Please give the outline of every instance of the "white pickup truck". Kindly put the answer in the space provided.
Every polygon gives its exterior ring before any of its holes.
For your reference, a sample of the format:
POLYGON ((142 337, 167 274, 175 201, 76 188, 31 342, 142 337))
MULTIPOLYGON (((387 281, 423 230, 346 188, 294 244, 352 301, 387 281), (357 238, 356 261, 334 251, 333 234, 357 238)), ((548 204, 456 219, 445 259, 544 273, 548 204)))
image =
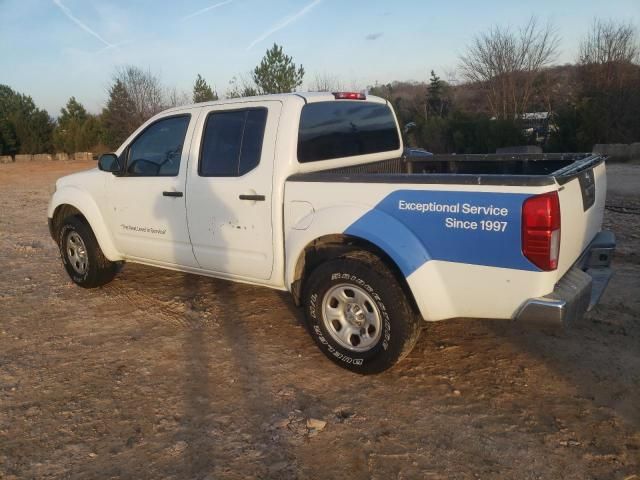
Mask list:
POLYGON ((49 227, 70 278, 81 287, 97 287, 108 283, 127 261, 291 291, 296 305, 303 305, 308 329, 320 349, 337 364, 359 373, 379 373, 402 359, 415 345, 423 322, 460 317, 490 318, 563 325, 579 317, 599 300, 611 273, 609 266, 616 239, 610 232, 601 232, 606 190, 605 159, 592 155, 558 156, 554 159, 467 159, 439 161, 424 152, 405 150, 394 111, 384 99, 353 93, 296 93, 219 101, 169 109, 153 117, 132 134, 114 154, 102 155, 96 169, 59 178, 48 211, 49 227))

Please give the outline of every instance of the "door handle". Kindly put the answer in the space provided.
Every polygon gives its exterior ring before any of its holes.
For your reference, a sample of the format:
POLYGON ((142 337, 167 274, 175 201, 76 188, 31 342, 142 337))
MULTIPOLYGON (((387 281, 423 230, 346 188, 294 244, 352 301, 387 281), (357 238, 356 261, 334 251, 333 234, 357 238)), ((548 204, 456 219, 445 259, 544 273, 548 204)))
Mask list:
POLYGON ((183 192, 171 191, 163 191, 163 196, 170 197, 183 197, 183 192))
POLYGON ((252 194, 240 194, 239 197, 240 200, 259 201, 265 201, 265 197, 264 195, 252 194))

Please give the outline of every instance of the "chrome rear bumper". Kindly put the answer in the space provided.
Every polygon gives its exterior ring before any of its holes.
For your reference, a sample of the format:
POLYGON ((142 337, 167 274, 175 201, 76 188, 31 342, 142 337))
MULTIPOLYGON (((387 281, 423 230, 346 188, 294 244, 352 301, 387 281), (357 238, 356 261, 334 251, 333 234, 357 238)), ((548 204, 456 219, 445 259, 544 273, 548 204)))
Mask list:
POLYGON ((528 299, 518 311, 514 317, 516 321, 544 326, 565 327, 582 317, 586 311, 591 310, 599 301, 607 285, 612 274, 610 266, 612 256, 616 246, 614 233, 607 231, 603 231, 598 234, 576 263, 562 278, 556 285, 553 292, 543 297, 528 299))

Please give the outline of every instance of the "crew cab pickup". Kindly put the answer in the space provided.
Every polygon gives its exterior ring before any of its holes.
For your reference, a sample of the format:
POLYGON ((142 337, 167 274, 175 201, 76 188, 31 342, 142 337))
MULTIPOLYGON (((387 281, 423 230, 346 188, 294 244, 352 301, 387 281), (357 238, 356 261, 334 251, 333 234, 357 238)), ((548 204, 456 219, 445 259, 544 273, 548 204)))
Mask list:
POLYGON ((65 269, 76 284, 89 288, 107 284, 127 261, 290 291, 296 304, 303 306, 308 330, 320 349, 334 362, 357 373, 379 373, 402 359, 416 343, 423 322, 462 317, 488 318, 566 326, 599 300, 611 274, 610 261, 616 243, 612 233, 601 231, 605 203, 606 181, 604 157, 587 154, 557 155, 550 158, 434 157, 423 151, 405 148, 395 114, 386 100, 358 93, 296 93, 225 100, 170 109, 153 117, 132 134, 115 153, 100 156, 98 168, 58 179, 48 212, 51 235, 58 244, 65 269))

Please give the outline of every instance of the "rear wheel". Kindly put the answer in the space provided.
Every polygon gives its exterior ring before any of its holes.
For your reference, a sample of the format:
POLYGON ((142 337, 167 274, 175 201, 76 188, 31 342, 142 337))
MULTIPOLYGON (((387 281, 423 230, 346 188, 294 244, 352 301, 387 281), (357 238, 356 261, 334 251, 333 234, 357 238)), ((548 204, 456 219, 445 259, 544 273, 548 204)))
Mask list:
POLYGON ((357 254, 329 261, 316 268, 306 281, 303 296, 307 326, 316 343, 326 356, 342 367, 361 374, 379 373, 393 366, 410 352, 419 337, 421 320, 413 310, 404 292, 394 276, 382 261, 367 252, 357 252, 357 254))
POLYGON ((91 229, 80 217, 69 217, 64 220, 59 232, 58 243, 63 263, 70 278, 78 285, 85 288, 94 288, 110 282, 118 271, 117 263, 109 261, 103 254, 91 229))

